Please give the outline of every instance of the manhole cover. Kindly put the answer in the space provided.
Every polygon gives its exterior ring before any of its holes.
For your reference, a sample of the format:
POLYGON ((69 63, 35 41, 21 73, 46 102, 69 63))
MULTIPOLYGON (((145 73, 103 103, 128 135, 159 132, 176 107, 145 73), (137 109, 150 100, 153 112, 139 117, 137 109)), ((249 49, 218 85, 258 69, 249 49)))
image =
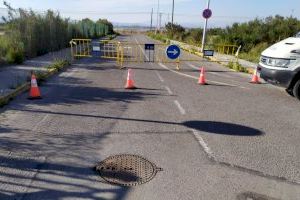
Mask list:
POLYGON ((246 192, 244 193, 243 193, 239 195, 238 195, 237 199, 240 200, 280 200, 278 199, 277 199, 263 195, 251 192, 246 192))
POLYGON ((119 155, 111 156, 99 163, 96 167, 96 171, 98 171, 101 177, 108 182, 114 184, 125 186, 133 186, 146 183, 153 179, 157 172, 163 170, 157 167, 156 165, 144 158, 140 156, 134 155, 125 154, 119 155))

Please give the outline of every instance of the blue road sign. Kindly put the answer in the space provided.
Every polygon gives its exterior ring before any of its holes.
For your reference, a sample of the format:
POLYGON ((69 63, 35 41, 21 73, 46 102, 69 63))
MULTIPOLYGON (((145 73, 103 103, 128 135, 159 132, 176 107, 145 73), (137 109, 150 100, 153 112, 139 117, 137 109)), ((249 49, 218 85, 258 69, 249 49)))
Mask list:
POLYGON ((210 56, 210 57, 214 56, 214 50, 203 50, 204 57, 205 56, 210 56))
POLYGON ((155 50, 155 44, 145 44, 145 50, 155 50))
POLYGON ((166 54, 169 59, 173 59, 173 60, 178 58, 180 56, 180 52, 181 52, 179 47, 176 45, 169 45, 171 46, 167 47, 166 52, 166 54))

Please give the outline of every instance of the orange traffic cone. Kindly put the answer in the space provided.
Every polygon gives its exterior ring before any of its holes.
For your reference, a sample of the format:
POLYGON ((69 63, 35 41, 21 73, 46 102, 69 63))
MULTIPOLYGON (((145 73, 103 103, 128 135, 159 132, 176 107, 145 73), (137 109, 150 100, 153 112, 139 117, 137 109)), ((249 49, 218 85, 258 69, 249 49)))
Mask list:
POLYGON ((256 71, 254 71, 252 79, 250 83, 255 84, 260 84, 259 78, 257 74, 257 69, 254 70, 256 71))
POLYGON ((134 85, 134 81, 132 77, 132 70, 130 69, 128 69, 128 73, 127 80, 125 87, 125 89, 136 89, 136 87, 134 85))
POLYGON ((33 73, 32 75, 31 80, 31 86, 30 90, 29 99, 33 100, 34 99, 41 99, 41 97, 40 90, 39 90, 37 82, 36 77, 33 73))
POLYGON ((207 85, 205 75, 205 70, 203 66, 201 69, 201 71, 199 79, 198 84, 203 85, 207 85))

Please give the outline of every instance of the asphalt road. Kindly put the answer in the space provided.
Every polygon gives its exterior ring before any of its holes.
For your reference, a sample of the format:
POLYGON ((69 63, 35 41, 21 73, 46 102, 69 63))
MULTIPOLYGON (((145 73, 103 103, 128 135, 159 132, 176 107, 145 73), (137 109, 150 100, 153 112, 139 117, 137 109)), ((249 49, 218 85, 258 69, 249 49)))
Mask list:
MULTIPOLYGON (((146 200, 221 199, 267 199, 288 199, 295 200, 300 199, 300 103, 287 95, 282 90, 266 84, 256 85, 249 84, 251 76, 231 71, 215 63, 210 63, 204 60, 181 63, 181 70, 176 72, 175 65, 170 63, 126 63, 125 66, 133 69, 137 90, 124 90, 127 70, 118 70, 115 62, 101 61, 95 58, 84 58, 73 64, 69 69, 45 83, 41 87, 43 99, 38 101, 30 101, 26 99, 27 95, 20 96, 8 106, 0 110, 0 199, 44 200, 95 199, 127 199, 146 200), (107 184, 93 169, 98 162, 112 155, 125 153, 143 156, 163 169, 148 183, 134 187, 123 187, 107 184), (197 84, 200 66, 205 66, 209 85, 201 86, 197 84)), ((120 36, 118 40, 141 44, 153 42, 143 35, 120 36)), ((184 52, 184 57, 194 57, 184 52)))

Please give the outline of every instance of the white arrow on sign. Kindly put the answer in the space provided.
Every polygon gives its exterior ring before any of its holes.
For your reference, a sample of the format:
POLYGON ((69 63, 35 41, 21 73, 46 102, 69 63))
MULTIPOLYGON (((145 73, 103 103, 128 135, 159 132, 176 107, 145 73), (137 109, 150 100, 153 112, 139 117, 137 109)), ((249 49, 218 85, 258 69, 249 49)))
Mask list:
POLYGON ((174 56, 178 54, 179 52, 175 49, 172 51, 168 51, 168 53, 172 53, 174 56))

